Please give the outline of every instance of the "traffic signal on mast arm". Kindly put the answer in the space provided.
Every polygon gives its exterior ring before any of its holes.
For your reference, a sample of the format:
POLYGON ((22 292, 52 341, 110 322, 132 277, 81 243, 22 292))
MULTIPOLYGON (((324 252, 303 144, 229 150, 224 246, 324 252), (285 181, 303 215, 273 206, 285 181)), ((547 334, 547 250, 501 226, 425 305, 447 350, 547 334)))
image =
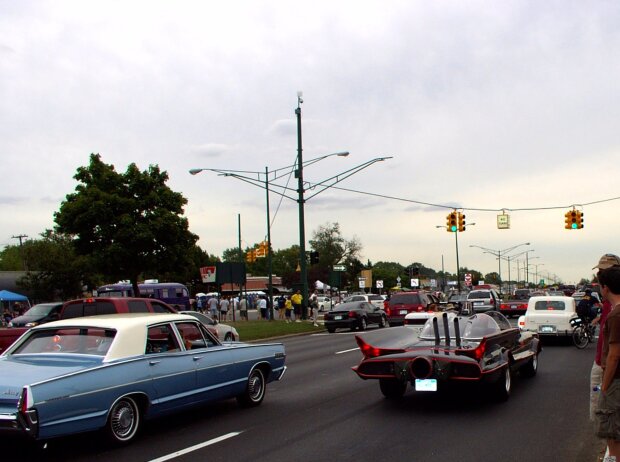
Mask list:
POLYGON ((313 265, 318 264, 319 262, 319 252, 317 251, 314 251, 310 252, 310 264, 313 265))
POLYGON ((565 229, 578 229, 577 221, 577 217, 578 211, 574 209, 571 210, 565 213, 565 229))
POLYGON ((460 232, 464 232, 466 229, 466 223, 465 218, 466 218, 465 214, 459 212, 458 215, 458 231, 460 232))
POLYGON ((251 263, 256 261, 256 254, 254 249, 253 249, 246 252, 246 262, 251 263))
POLYGON ((458 229, 458 224, 457 213, 458 212, 454 211, 450 213, 449 213, 446 218, 446 231, 449 232, 456 232, 458 229))

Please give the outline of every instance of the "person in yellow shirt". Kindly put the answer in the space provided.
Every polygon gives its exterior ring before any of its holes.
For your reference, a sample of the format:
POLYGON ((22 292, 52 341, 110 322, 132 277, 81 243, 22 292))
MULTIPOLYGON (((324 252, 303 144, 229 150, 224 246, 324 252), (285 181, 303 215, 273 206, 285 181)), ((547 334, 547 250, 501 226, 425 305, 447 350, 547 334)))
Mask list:
POLYGON ((293 308, 292 303, 290 298, 286 298, 285 303, 285 319, 287 323, 291 323, 291 312, 292 314, 293 308))
POLYGON ((299 289, 291 297, 291 303, 292 303, 295 316, 295 319, 298 323, 301 319, 302 311, 302 306, 303 298, 299 289))

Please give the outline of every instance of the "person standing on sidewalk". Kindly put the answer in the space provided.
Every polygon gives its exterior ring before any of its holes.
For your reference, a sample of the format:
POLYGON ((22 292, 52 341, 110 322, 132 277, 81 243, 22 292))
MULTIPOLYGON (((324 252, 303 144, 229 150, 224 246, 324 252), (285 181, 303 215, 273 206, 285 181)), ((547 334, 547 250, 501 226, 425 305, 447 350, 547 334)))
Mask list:
MULTIPOLYGON (((599 331, 595 358, 592 366, 590 378, 590 420, 595 421, 595 413, 600 393, 599 392, 603 377, 603 370, 601 366, 603 344, 604 338, 603 327, 606 321, 608 315, 612 308, 611 303, 605 298, 602 303, 602 309, 600 315, 593 320, 593 324, 599 324, 599 331)), ((597 265, 591 269, 598 269, 598 272, 613 266, 620 266, 620 257, 613 254, 605 254, 600 259, 597 265)))
POLYGON ((293 310, 295 315, 295 321, 298 322, 300 321, 302 313, 302 306, 303 298, 299 289, 291 297, 291 301, 293 306, 293 310))
POLYGON ((602 356, 603 379, 598 404, 598 408, 595 413, 597 417, 597 436, 607 440, 609 455, 608 461, 616 461, 620 453, 620 266, 613 266, 599 271, 598 277, 603 297, 610 302, 612 309, 607 317, 603 329, 604 339, 603 343, 602 356))

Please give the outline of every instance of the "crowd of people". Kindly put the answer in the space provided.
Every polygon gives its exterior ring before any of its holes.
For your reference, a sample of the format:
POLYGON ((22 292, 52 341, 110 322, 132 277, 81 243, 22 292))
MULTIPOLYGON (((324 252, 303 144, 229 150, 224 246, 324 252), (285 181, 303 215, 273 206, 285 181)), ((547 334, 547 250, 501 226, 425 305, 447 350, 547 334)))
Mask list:
MULTIPOLYGON (((214 319, 222 321, 237 320, 248 320, 248 310, 257 309, 258 319, 271 320, 271 304, 267 295, 251 293, 243 297, 235 296, 222 296, 214 294, 196 296, 193 309, 210 315, 214 319)), ((300 322, 304 316, 303 309, 303 298, 300 291, 298 290, 290 296, 284 295, 278 295, 273 298, 273 311, 274 319, 290 322, 300 322)), ((318 295, 316 291, 310 295, 307 315, 314 325, 318 325, 318 295)))

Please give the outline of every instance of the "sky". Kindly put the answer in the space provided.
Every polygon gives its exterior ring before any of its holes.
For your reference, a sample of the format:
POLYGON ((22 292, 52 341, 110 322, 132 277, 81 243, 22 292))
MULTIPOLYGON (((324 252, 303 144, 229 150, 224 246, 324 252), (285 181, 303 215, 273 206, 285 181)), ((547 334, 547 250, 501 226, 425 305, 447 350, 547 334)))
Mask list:
MULTIPOLYGON (((121 173, 133 162, 143 171, 153 164, 169 173, 168 185, 189 200, 184 212, 201 248, 216 256, 238 244, 239 221, 243 248, 263 240, 267 233, 266 190, 207 170, 192 177, 190 168, 206 168, 263 172, 293 165, 297 159, 297 93, 302 91, 301 124, 303 161, 346 150, 349 157, 332 156, 303 169, 308 187, 371 160, 388 156, 338 183, 304 203, 306 239, 320 226, 338 222, 345 239, 357 238, 362 245, 362 261, 420 262, 428 267, 455 273, 457 248, 460 266, 508 276, 508 261, 498 265, 497 254, 511 256, 511 278, 524 269, 526 249, 531 280, 556 278, 568 283, 593 276, 592 268, 603 253, 620 253, 618 201, 620 170, 620 3, 613 1, 354 1, 293 2, 276 0, 184 1, 0 1, 0 153, 2 180, 0 191, 0 246, 17 245, 19 234, 34 238, 54 226, 53 215, 78 184, 73 177, 94 152, 121 173), (466 215, 467 229, 456 236, 445 231, 446 216, 454 207, 466 215), (564 213, 573 207, 584 212, 583 230, 564 230, 564 213), (497 214, 510 214, 511 229, 497 228, 497 214)), ((275 250, 299 244, 298 203, 270 193, 271 240, 275 250)), ((295 190, 296 180, 290 175, 280 181, 295 190)))

